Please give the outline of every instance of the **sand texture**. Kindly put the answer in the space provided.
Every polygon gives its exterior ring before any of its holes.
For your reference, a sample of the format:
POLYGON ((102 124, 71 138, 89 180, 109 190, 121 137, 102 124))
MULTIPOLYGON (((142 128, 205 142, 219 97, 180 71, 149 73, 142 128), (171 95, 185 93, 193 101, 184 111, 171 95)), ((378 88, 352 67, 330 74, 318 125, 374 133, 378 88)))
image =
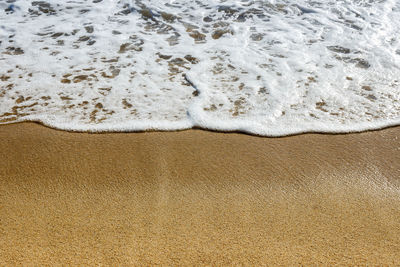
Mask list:
POLYGON ((337 135, 309 134, 280 138, 265 138, 233 133, 229 134, 194 130, 178 132, 160 132, 105 134, 72 133, 50 129, 35 123, 20 123, 0 127, 0 265, 106 265, 121 266, 144 265, 292 265, 400 265, 400 127, 357 134, 337 135))

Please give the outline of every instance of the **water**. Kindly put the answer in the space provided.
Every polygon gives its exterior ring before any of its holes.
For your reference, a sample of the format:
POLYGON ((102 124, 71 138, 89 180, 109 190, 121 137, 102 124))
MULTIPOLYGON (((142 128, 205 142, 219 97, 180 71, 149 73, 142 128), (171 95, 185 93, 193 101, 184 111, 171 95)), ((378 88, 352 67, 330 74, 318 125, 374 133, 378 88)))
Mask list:
POLYGON ((109 0, 73 1, 58 0, 46 1, 0 0, 0 124, 24 121, 38 121, 55 128, 80 131, 111 131, 172 130, 198 127, 226 131, 240 131, 269 136, 276 136, 307 132, 345 132, 360 131, 400 124, 400 1, 327 0, 321 1, 297 0, 242 1, 220 0, 186 1, 181 0, 113 1, 109 0))

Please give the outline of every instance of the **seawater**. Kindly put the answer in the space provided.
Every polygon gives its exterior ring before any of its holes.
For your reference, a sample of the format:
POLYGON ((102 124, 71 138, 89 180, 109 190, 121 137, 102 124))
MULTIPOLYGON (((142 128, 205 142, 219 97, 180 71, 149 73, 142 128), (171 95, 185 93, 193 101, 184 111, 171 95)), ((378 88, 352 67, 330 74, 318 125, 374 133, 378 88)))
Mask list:
POLYGON ((240 0, 165 1, 155 0, 51 0, 44 1, 0 0, 0 124, 24 121, 38 121, 55 128, 77 131, 114 131, 173 130, 197 127, 225 131, 239 131, 268 136, 276 136, 307 132, 348 132, 374 129, 400 124, 400 1, 392 0, 369 1, 365 0, 266 0, 262 1, 240 0))

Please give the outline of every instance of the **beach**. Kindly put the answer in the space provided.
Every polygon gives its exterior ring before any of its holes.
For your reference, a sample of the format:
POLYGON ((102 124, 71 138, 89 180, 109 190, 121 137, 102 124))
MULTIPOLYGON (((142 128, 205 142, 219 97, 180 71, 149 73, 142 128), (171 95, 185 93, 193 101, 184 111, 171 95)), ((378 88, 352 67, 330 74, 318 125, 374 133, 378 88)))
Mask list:
POLYGON ((7 0, 0 4, 0 266, 333 266, 400 266, 400 41, 400 1, 327 0, 323 1, 296 0, 240 1, 227 0, 175 1, 150 0, 90 1, 41 1, 7 0))
POLYGON ((400 263, 400 127, 395 127, 377 131, 348 134, 306 134, 277 138, 258 137, 239 133, 218 133, 198 129, 172 132, 110 133, 95 134, 60 131, 37 124, 26 122, 0 126, 0 265, 117 265, 121 266, 142 265, 334 265, 395 265, 400 263))

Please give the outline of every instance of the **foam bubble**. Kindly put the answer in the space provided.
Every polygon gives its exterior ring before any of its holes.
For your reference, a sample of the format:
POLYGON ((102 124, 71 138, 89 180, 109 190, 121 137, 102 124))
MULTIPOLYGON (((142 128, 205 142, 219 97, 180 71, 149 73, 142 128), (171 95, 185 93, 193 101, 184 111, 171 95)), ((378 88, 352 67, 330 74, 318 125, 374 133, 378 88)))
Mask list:
POLYGON ((327 132, 349 132, 380 128, 400 124, 399 64, 400 4, 393 0, 371 2, 358 0, 324 1, 297 0, 293 1, 219 1, 215 0, 195 1, 127 1, 96 0, 90 1, 29 1, 17 0, 12 3, 0 3, 0 124, 29 120, 40 121, 55 128, 79 131, 139 131, 151 129, 166 130, 186 129, 194 126, 224 131, 242 131, 262 135, 275 136, 314 131, 327 132))

